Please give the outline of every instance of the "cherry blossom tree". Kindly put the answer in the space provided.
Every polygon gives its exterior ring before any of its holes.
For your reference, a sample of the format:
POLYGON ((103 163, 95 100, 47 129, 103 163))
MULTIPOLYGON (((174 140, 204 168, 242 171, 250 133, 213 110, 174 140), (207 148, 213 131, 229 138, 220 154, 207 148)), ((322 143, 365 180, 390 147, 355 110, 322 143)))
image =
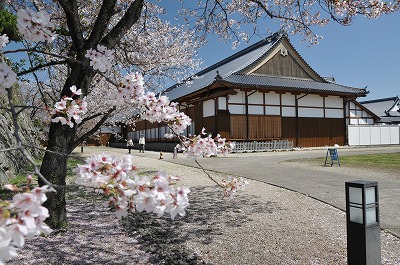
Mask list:
MULTIPOLYGON (((311 43, 317 43, 320 36, 314 32, 314 26, 323 26, 332 21, 348 26, 357 14, 372 18, 399 11, 400 1, 386 2, 379 0, 346 1, 328 0, 279 0, 275 1, 257 0, 204 0, 194 1, 96 0, 58 0, 54 1, 38 0, 32 1, 2 0, 0 6, 16 18, 19 35, 0 34, 0 94, 8 97, 9 105, 0 107, 12 114, 18 146, 14 147, 22 152, 34 166, 41 188, 29 190, 14 198, 14 203, 4 206, 8 213, 2 216, 8 230, 1 226, 0 235, 8 259, 16 253, 10 242, 17 247, 23 244, 21 235, 30 236, 50 229, 42 223, 49 213, 48 223, 52 227, 60 227, 66 222, 65 199, 65 183, 68 156, 77 145, 92 134, 117 111, 125 111, 126 115, 134 113, 152 122, 166 122, 177 136, 190 122, 190 118, 178 111, 177 105, 161 94, 155 94, 163 88, 161 80, 170 79, 180 82, 198 68, 200 62, 195 59, 196 49, 205 42, 207 34, 214 33, 236 45, 240 42, 245 42, 255 35, 263 35, 262 29, 268 28, 268 22, 278 23, 282 28, 290 33, 300 33, 311 43), (17 108, 12 101, 12 90, 16 87, 17 79, 32 74, 35 90, 28 87, 26 95, 40 95, 41 101, 31 100, 34 105, 32 109, 40 109, 43 117, 47 116, 49 127, 46 150, 40 170, 31 158, 18 136, 17 108), (13 64, 5 57, 14 53, 26 53, 28 64, 13 64), (21 41, 23 47, 12 50, 5 48, 11 39, 21 41), (176 26, 164 18, 165 13, 178 16, 176 26), (47 201, 43 193, 47 189, 57 191, 47 193, 47 201), (144 83, 151 91, 144 91, 144 83), (43 202, 49 212, 40 206, 43 202), (21 223, 26 226, 13 225, 21 223)), ((177 215, 183 215, 188 203, 187 199, 188 189, 172 187, 177 180, 161 172, 152 178, 140 179, 135 175, 130 161, 103 156, 89 158, 86 165, 79 167, 77 174, 78 185, 91 187, 109 197, 109 205, 115 208, 118 218, 133 210, 153 212, 161 216, 168 211, 173 219, 177 215)), ((221 138, 193 136, 182 140, 182 145, 189 156, 206 156, 226 152, 230 146, 221 138)), ((219 184, 228 196, 242 188, 245 182, 241 179, 230 178, 219 184)))

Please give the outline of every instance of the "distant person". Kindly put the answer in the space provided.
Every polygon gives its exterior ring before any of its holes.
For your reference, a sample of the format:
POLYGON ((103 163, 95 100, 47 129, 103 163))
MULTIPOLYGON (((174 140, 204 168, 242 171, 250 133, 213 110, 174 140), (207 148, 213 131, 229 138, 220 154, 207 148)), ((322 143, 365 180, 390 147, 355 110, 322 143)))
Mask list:
POLYGON ((139 139, 139 153, 142 152, 144 153, 145 147, 145 138, 143 134, 141 134, 141 137, 139 139))
POLYGON ((127 141, 127 145, 129 152, 130 155, 131 153, 131 149, 133 148, 134 144, 132 139, 130 139, 127 141))

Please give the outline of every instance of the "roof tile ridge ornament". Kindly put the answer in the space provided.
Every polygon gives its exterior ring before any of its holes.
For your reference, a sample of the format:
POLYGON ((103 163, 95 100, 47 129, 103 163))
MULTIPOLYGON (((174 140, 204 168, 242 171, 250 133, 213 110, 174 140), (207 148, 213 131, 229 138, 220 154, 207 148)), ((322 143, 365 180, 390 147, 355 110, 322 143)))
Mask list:
POLYGON ((284 37, 289 38, 288 35, 287 31, 283 28, 281 28, 277 33, 280 37, 284 37))
POLYGON ((219 71, 216 71, 216 75, 214 79, 214 80, 219 81, 217 80, 222 80, 222 78, 220 74, 219 75, 219 71))

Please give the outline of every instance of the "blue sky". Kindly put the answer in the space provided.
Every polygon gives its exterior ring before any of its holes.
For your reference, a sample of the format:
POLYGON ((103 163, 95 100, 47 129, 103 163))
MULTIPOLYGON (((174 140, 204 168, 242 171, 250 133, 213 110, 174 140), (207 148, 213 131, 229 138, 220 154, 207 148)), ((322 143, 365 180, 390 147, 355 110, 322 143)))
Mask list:
MULTIPOLYGON (((300 54, 316 72, 323 76, 334 76, 337 83, 359 88, 367 87, 369 94, 364 98, 359 98, 359 101, 390 97, 400 95, 400 13, 386 15, 374 20, 358 17, 351 26, 346 27, 333 23, 326 26, 315 28, 315 32, 325 38, 319 44, 308 47, 308 43, 301 43, 301 36, 289 36, 292 43, 300 54)), ((199 56, 204 62, 203 66, 209 66, 260 40, 260 37, 254 37, 249 44, 241 43, 236 50, 232 50, 230 44, 218 42, 216 37, 209 36, 210 43, 199 51, 199 56)))

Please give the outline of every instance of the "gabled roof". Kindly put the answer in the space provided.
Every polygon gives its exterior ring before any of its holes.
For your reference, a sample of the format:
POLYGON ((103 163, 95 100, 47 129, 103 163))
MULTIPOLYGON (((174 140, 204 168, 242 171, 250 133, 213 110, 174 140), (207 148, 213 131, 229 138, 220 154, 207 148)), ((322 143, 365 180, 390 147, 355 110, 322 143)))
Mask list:
MULTIPOLYGON (((165 93, 171 100, 175 100, 196 92, 210 87, 218 83, 230 86, 241 86, 301 92, 314 93, 324 93, 336 95, 346 95, 354 97, 365 96, 368 92, 364 89, 354 88, 327 81, 315 72, 299 54, 290 43, 286 35, 283 31, 279 31, 272 35, 201 71, 195 75, 195 77, 182 84, 177 84, 167 89, 165 93), (271 73, 263 74, 261 68, 274 58, 280 58, 275 56, 281 50, 285 51, 290 53, 292 62, 301 72, 298 77, 287 76, 271 73)), ((270 71, 274 72, 274 65, 269 66, 270 71)))
POLYGON ((365 101, 361 101, 360 104, 367 108, 380 117, 400 117, 400 111, 399 113, 400 104, 400 100, 398 96, 387 98, 373 100, 365 101))

